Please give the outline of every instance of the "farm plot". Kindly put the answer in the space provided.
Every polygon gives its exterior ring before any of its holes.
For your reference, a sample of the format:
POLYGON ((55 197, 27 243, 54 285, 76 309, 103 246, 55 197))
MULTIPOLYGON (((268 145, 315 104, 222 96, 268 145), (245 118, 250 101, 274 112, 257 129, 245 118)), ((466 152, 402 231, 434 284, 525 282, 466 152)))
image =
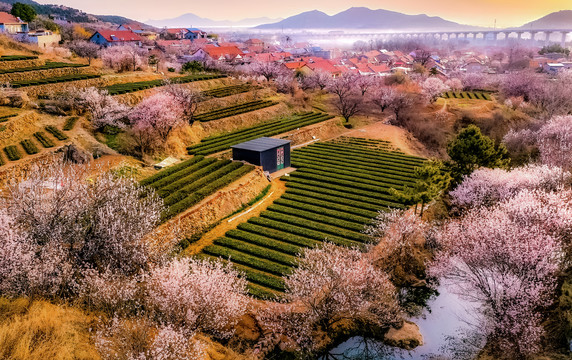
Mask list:
POLYGON ((220 98, 241 93, 247 92, 253 89, 253 87, 247 84, 243 84, 241 85, 237 85, 218 88, 212 89, 203 92, 203 96, 220 98))
POLYGON ((72 63, 58 62, 47 62, 43 65, 30 67, 26 67, 9 69, 0 70, 0 74, 6 74, 24 72, 43 70, 57 69, 64 68, 77 68, 86 67, 89 65, 72 63))
POLYGON ((41 85, 59 83, 75 81, 92 79, 101 77, 100 75, 94 74, 76 74, 72 75, 69 75, 58 77, 47 78, 30 80, 20 81, 11 82, 10 85, 14 88, 20 88, 24 87, 41 85))
POLYGON ((198 144, 188 147, 189 154, 203 155, 207 155, 227 150, 233 145, 261 137, 269 137, 284 133, 292 130, 328 120, 334 117, 327 114, 316 112, 308 112, 288 118, 264 123, 237 131, 222 135, 209 137, 204 139, 198 144))
POLYGON ((480 91, 472 92, 454 92, 450 91, 443 94, 442 97, 446 98, 455 99, 465 99, 480 100, 484 100, 491 101, 492 99, 490 92, 478 92, 480 91))
MULTIPOLYGON (((162 79, 157 79, 159 80, 154 80, 137 82, 117 84, 109 86, 103 89, 107 90, 110 95, 118 95, 149 89, 156 87, 164 86, 166 82, 162 79)), ((201 75, 191 75, 173 78, 169 79, 172 83, 181 84, 199 81, 216 79, 226 77, 226 75, 214 74, 203 74, 201 75)))
POLYGON ((273 106, 278 104, 277 102, 261 100, 256 100, 232 106, 226 107, 208 112, 197 115, 195 118, 196 121, 205 122, 216 120, 257 110, 268 107, 273 106))
POLYGON ((224 187, 245 175, 255 168, 250 165, 246 165, 240 162, 233 162, 229 160, 219 160, 212 158, 206 158, 202 156, 196 156, 191 159, 168 168, 140 182, 142 185, 147 186, 155 190, 158 195, 164 200, 164 203, 167 208, 162 215, 163 222, 196 204, 216 191, 224 187))
POLYGON ((214 241, 213 245, 205 247, 200 257, 230 259, 237 268, 245 273, 248 280, 250 293, 258 297, 273 297, 284 291, 283 276, 291 272, 296 265, 296 255, 305 248, 314 247, 326 241, 342 246, 361 247, 370 240, 363 232, 380 211, 407 207, 391 195, 389 188, 401 189, 405 185, 413 185, 415 168, 423 164, 424 159, 384 149, 388 144, 381 141, 343 139, 335 141, 316 143, 294 151, 292 155, 292 165, 298 169, 285 178, 287 191, 258 217, 252 218, 214 241))
POLYGON ((0 62, 15 61, 29 60, 33 60, 38 59, 38 56, 17 55, 2 55, 4 56, 0 56, 0 62))

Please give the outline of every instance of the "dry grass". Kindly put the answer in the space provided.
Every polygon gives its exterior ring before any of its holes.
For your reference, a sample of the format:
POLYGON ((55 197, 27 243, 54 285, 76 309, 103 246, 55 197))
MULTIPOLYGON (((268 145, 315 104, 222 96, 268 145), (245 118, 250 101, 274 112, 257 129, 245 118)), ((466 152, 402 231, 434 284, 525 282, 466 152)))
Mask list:
POLYGON ((70 359, 100 359, 90 337, 89 329, 93 325, 95 318, 71 307, 54 305, 44 301, 31 301, 24 299, 9 300, 1 297, 0 302, 0 359, 31 360, 36 359, 40 360, 55 359, 59 360, 70 359))

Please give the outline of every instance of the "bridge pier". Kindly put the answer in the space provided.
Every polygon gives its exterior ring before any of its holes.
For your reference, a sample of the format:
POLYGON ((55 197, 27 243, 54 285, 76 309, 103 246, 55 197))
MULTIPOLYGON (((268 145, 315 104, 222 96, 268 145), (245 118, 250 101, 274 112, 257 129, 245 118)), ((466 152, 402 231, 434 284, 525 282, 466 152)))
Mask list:
POLYGON ((569 32, 563 31, 562 32, 561 43, 561 47, 563 47, 563 49, 566 45, 566 40, 568 33, 569 32))

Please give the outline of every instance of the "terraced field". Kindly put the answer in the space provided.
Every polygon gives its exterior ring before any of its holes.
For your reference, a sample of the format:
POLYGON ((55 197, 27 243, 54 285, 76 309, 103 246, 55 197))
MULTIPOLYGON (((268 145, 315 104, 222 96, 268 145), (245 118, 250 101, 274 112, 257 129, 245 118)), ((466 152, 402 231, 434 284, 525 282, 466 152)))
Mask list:
POLYGON ((163 213, 162 218, 164 221, 191 207, 216 191, 235 181, 254 169, 252 165, 246 165, 241 162, 233 162, 229 160, 219 160, 212 158, 206 158, 202 156, 196 156, 191 159, 165 169, 150 177, 141 181, 141 185, 148 186, 154 189, 163 200, 167 210, 163 213))
POLYGON ((294 151, 292 155, 292 165, 298 169, 283 180, 287 181, 287 192, 257 217, 252 218, 215 240, 214 244, 204 249, 200 257, 230 259, 237 268, 245 273, 248 280, 250 293, 258 297, 273 297, 284 290, 283 276, 291 272, 296 263, 296 255, 304 248, 313 247, 327 241, 344 246, 362 246, 370 240, 362 231, 380 211, 392 208, 406 208, 405 204, 399 203, 389 192, 390 188, 400 189, 407 184, 414 184, 414 169, 423 163, 423 159, 390 150, 389 144, 381 141, 344 138, 335 141, 316 143, 294 151))
POLYGON ((465 99, 480 100, 484 100, 491 101, 492 99, 489 92, 454 92, 451 91, 444 93, 442 97, 446 98, 457 99, 465 99))
POLYGON ((89 65, 72 63, 58 62, 47 62, 43 65, 36 66, 30 67, 25 67, 9 69, 0 70, 0 74, 7 74, 25 72, 44 70, 54 69, 67 68, 77 68, 86 67, 89 65))
POLYGON ((25 139, 18 144, 6 146, 3 150, 6 160, 0 153, 0 166, 7 164, 6 158, 9 161, 13 162, 21 159, 26 155, 33 155, 41 152, 41 148, 51 148, 55 146, 55 139, 60 140, 65 140, 69 138, 54 126, 45 126, 46 133, 42 131, 37 132, 33 134, 33 138, 25 139), (47 135, 46 132, 49 133, 51 135, 47 135))
POLYGON ((200 143, 192 146, 188 148, 189 154, 200 155, 208 155, 230 149, 232 145, 262 137, 268 137, 273 136, 303 127, 328 120, 334 117, 325 113, 313 112, 308 112, 288 118, 264 123, 258 125, 222 135, 214 136, 203 139, 200 143))
POLYGON ((73 75, 69 75, 58 77, 47 78, 12 82, 9 84, 14 88, 20 88, 24 87, 41 85, 58 83, 83 80, 98 78, 100 77, 100 75, 92 74, 75 74, 73 75))
POLYGON ((17 55, 16 55, 2 55, 4 56, 0 56, 0 62, 14 61, 33 60, 38 59, 38 56, 17 55))
POLYGON ((203 96, 220 98, 241 93, 247 92, 253 89, 251 85, 245 84, 237 85, 217 88, 205 91, 203 92, 203 96))
MULTIPOLYGON (((129 93, 139 91, 156 87, 163 86, 165 83, 163 79, 158 79, 156 80, 144 81, 127 83, 117 84, 109 86, 103 89, 108 91, 110 95, 116 95, 129 93)), ((226 75, 214 74, 202 74, 197 75, 191 75, 173 78, 170 79, 170 82, 180 84, 194 82, 199 81, 216 79, 226 77, 226 75)))
POLYGON ((256 100, 248 102, 219 109, 199 114, 195 118, 196 121, 205 122, 216 120, 249 112, 272 106, 279 104, 276 102, 265 100, 256 100))

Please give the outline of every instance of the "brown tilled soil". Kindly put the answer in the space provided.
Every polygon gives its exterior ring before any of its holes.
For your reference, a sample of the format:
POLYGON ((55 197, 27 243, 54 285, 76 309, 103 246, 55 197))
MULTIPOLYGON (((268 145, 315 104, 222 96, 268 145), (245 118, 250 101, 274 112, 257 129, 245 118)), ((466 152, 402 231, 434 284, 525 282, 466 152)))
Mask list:
POLYGON ((271 188, 266 196, 255 204, 239 213, 232 216, 228 219, 224 219, 220 224, 202 236, 200 240, 192 244, 184 251, 183 256, 190 256, 198 254, 205 247, 212 244, 214 240, 224 235, 228 231, 236 228, 239 224, 244 222, 251 218, 256 217, 282 195, 286 190, 286 186, 284 182, 279 179, 274 179, 271 184, 271 188))

